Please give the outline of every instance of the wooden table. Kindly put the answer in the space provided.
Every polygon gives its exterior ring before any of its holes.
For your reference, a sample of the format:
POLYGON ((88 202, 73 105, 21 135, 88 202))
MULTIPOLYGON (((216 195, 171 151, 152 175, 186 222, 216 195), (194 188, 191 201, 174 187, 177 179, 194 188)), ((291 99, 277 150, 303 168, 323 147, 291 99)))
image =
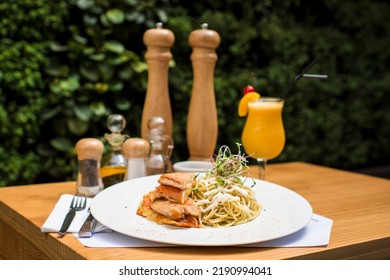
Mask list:
POLYGON ((140 260, 155 259, 239 259, 243 260, 262 259, 390 259, 390 180, 333 169, 300 162, 279 164, 270 164, 267 171, 267 180, 289 188, 303 196, 311 203, 314 212, 334 220, 329 246, 320 247, 298 248, 262 248, 220 247, 213 249, 206 247, 200 247, 120 248, 88 248, 83 246, 73 235, 69 234, 62 238, 58 238, 56 234, 45 234, 39 230, 62 193, 75 193, 75 182, 54 183, 0 188, 0 258, 5 259, 136 259, 140 260))

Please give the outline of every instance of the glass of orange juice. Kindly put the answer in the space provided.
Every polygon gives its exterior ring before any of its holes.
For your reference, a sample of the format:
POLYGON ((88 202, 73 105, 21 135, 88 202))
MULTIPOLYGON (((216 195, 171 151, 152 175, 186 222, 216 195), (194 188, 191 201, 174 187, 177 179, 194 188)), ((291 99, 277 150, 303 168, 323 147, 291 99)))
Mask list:
POLYGON ((260 170, 259 178, 264 180, 267 161, 277 157, 283 150, 285 143, 285 135, 282 117, 282 112, 284 104, 284 99, 271 97, 261 97, 261 98, 254 100, 248 102, 248 112, 247 117, 242 134, 242 144, 245 150, 246 154, 256 159, 260 170))

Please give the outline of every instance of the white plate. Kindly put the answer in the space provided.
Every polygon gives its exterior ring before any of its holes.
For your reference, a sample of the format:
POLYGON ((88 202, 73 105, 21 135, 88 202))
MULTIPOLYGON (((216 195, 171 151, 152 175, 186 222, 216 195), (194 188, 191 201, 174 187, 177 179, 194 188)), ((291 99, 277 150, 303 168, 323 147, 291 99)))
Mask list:
MULTIPOLYGON (((291 234, 303 228, 310 220, 313 212, 310 204, 300 195, 284 187, 268 182, 260 180, 255 180, 256 184, 254 188, 257 199, 263 207, 259 216, 252 221, 242 225, 222 228, 183 228, 171 226, 160 225, 136 214, 137 209, 144 195, 157 186, 157 181, 160 175, 153 175, 147 177, 137 178, 114 185, 100 192, 93 200, 91 206, 91 211, 93 215, 99 222, 117 232, 130 236, 146 240, 179 245, 198 246, 227 246, 249 244, 275 239, 291 234)), ((247 181, 248 185, 252 183, 251 179, 247 181)))
POLYGON ((191 172, 195 173, 200 172, 204 172, 207 170, 212 168, 213 164, 209 161, 181 161, 183 162, 178 162, 173 164, 173 169, 177 172, 191 172))

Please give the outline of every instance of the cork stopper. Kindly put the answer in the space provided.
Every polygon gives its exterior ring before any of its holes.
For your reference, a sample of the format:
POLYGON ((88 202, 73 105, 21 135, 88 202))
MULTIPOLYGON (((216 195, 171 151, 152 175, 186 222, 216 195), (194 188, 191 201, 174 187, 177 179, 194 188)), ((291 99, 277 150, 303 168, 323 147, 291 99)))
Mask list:
POLYGON ((215 31, 208 29, 208 24, 204 22, 201 26, 201 29, 196 30, 192 31, 189 37, 189 44, 194 48, 202 48, 215 49, 219 46, 220 42, 220 38, 219 34, 215 31))
POLYGON ((162 25, 162 23, 157 23, 155 28, 148 29, 144 34, 143 39, 145 45, 149 47, 160 47, 169 48, 173 45, 174 41, 174 36, 173 32, 168 29, 164 29, 162 25))
POLYGON ((104 150, 104 146, 102 142, 98 139, 94 138, 83 138, 77 142, 75 147, 78 159, 81 160, 90 159, 100 161, 101 158, 104 150))
POLYGON ((125 158, 129 159, 130 158, 146 158, 150 150, 150 146, 149 142, 144 139, 140 138, 131 138, 126 140, 122 146, 122 152, 125 157, 125 158))

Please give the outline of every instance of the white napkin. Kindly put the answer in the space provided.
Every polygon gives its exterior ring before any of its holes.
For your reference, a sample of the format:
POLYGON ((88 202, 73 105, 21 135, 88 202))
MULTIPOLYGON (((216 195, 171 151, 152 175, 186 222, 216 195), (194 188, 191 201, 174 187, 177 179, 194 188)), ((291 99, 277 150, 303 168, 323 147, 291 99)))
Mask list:
MULTIPOLYGON (((331 230, 333 222, 331 219, 315 214, 313 214, 311 221, 302 229, 295 233, 282 238, 248 245, 244 245, 241 247, 303 247, 326 246, 329 242, 331 230)), ((84 246, 89 247, 101 248, 126 247, 173 247, 177 245, 159 243, 135 238, 118 233, 114 231, 110 233, 98 233, 89 238, 79 238, 75 235, 84 246)))
MULTIPOLYGON (((73 200, 74 195, 67 194, 63 194, 58 201, 47 219, 43 225, 41 229, 42 232, 58 232, 60 229, 71 204, 72 198, 73 200)), ((91 202, 93 198, 87 198, 87 204, 86 209, 81 211, 77 211, 75 216, 72 222, 69 227, 68 232, 74 233, 79 231, 89 214, 88 209, 91 202)))

